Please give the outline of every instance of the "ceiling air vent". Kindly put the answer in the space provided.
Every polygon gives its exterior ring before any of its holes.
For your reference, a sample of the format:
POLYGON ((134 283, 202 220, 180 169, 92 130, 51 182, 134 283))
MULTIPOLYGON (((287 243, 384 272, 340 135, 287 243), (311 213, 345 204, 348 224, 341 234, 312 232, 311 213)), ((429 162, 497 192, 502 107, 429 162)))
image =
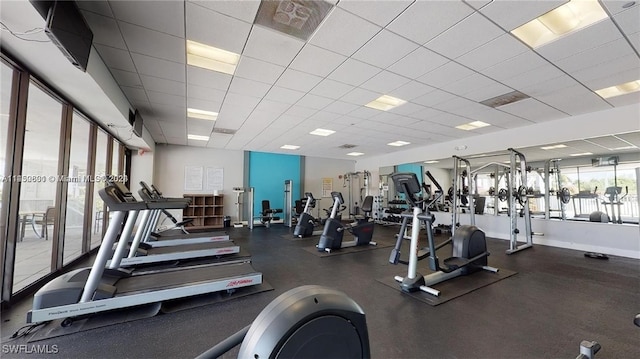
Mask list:
POLYGON ((325 1, 317 0, 284 0, 282 1, 262 0, 258 12, 256 16, 255 23, 298 38, 307 41, 315 31, 328 13, 332 6, 331 4, 325 1))
POLYGON ((358 145, 348 144, 344 144, 340 146, 339 147, 339 148, 344 149, 349 149, 354 148, 358 145))
POLYGON ((515 91, 501 95, 485 100, 480 103, 490 107, 494 108, 502 106, 516 102, 524 99, 529 98, 529 96, 518 91, 515 91))
POLYGON ((236 133, 236 130, 230 129, 220 128, 214 127, 213 131, 212 131, 213 133, 226 134, 232 135, 236 133))

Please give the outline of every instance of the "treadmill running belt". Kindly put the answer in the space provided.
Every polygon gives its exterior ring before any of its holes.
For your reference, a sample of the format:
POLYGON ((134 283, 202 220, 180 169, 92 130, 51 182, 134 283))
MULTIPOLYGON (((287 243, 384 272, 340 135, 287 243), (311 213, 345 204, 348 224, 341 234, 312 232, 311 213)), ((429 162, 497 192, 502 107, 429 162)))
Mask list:
POLYGON ((185 252, 199 250, 215 249, 220 248, 231 247, 238 246, 232 241, 218 241, 216 242, 195 243, 191 244, 182 244, 174 246, 163 247, 159 247, 151 248, 147 250, 147 255, 164 254, 180 252, 185 252))

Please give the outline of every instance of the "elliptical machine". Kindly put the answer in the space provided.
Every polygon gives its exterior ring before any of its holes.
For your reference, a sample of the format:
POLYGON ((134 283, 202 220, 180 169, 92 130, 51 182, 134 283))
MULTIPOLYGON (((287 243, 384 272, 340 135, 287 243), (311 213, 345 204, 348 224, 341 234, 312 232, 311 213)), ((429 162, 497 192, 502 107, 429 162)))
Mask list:
POLYGON ((266 306, 249 327, 244 328, 198 356, 197 359, 218 358, 241 343, 237 358, 370 358, 370 349, 365 314, 360 306, 345 294, 337 290, 315 285, 308 285, 292 289, 282 294, 266 306))
POLYGON ((335 218, 339 208, 344 202, 341 192, 332 192, 331 194, 334 201, 330 217, 326 221, 321 236, 317 245, 318 251, 325 252, 331 252, 332 250, 363 245, 377 245, 376 242, 371 241, 374 229, 374 222, 370 221, 368 214, 372 211, 373 201, 373 196, 366 196, 362 204, 361 208, 365 214, 364 217, 356 218, 356 222, 345 225, 335 218), (345 229, 353 234, 355 238, 351 241, 343 242, 343 237, 345 229))
MULTIPOLYGON (((498 269, 487 265, 487 258, 489 254, 486 248, 485 234, 475 226, 463 225, 457 228, 453 237, 436 247, 434 243, 432 224, 435 220, 427 208, 423 214, 422 204, 426 200, 417 200, 415 195, 421 191, 420 184, 415 173, 395 173, 391 175, 394 182, 395 187, 399 192, 404 193, 407 201, 412 207, 412 213, 405 212, 401 214, 403 219, 402 228, 406 228, 408 219, 412 218, 412 228, 407 277, 395 276, 395 280, 401 283, 401 290, 405 292, 414 292, 420 290, 438 297, 441 292, 429 286, 457 277, 473 273, 480 270, 485 270, 496 273, 498 269), (436 273, 424 276, 417 272, 419 231, 420 231, 421 221, 425 224, 428 241, 428 256, 429 268, 436 273), (441 265, 435 251, 449 243, 453 246, 452 257, 445 259, 441 265)), ((402 240, 402 231, 390 258, 391 264, 398 264, 400 255, 400 247, 402 240)), ((425 174, 438 189, 436 202, 443 193, 440 185, 428 170, 425 174)))
POLYGON ((315 218, 311 214, 311 210, 315 205, 315 200, 311 192, 305 192, 306 200, 305 206, 303 211, 294 229, 293 233, 294 237, 302 238, 314 235, 318 235, 322 233, 322 230, 314 231, 314 227, 316 226, 316 222, 315 218))

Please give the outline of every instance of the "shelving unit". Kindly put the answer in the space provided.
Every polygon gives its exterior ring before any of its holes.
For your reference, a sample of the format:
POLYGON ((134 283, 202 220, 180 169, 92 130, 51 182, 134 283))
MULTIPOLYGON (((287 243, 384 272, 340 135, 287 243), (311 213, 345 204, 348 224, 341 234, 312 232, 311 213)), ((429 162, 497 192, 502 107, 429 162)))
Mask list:
POLYGON ((183 210, 183 220, 192 219, 190 228, 195 229, 223 228, 224 224, 223 205, 223 195, 199 194, 183 194, 183 197, 191 200, 191 204, 183 210))

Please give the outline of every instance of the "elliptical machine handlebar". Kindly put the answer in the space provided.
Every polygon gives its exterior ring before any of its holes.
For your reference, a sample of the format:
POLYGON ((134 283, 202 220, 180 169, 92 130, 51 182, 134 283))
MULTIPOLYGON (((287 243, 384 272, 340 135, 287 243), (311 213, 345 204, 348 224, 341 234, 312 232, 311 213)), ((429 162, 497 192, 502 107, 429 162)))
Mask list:
POLYGON ((430 171, 426 171, 425 174, 434 185, 436 186, 437 190, 436 194, 435 194, 433 199, 427 204, 426 208, 430 208, 433 204, 440 200, 444 193, 442 188, 438 181, 434 178, 430 171))

